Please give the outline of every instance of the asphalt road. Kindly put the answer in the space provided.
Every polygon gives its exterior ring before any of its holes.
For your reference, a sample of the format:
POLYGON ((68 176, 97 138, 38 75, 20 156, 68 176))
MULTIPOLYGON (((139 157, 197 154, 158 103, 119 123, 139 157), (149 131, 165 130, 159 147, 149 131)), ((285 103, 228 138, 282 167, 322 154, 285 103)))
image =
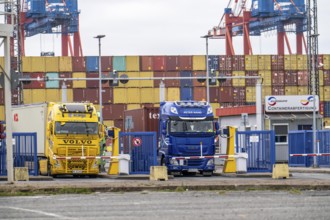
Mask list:
POLYGON ((143 191, 139 192, 119 193, 96 193, 85 195, 65 195, 14 197, 0 197, 0 215, 2 220, 9 219, 128 219, 141 219, 145 220, 152 219, 187 219, 191 220, 198 219, 291 219, 329 219, 330 207, 330 191, 195 191, 173 192, 158 192, 143 191))

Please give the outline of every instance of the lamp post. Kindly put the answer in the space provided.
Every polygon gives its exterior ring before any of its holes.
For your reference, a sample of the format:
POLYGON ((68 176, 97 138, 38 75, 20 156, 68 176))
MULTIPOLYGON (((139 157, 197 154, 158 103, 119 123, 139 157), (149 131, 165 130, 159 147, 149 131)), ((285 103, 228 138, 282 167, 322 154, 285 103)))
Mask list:
POLYGON ((102 80, 101 63, 101 38, 103 38, 106 36, 104 35, 96 35, 98 36, 93 37, 98 39, 99 47, 99 57, 98 61, 99 69, 98 67, 99 73, 99 99, 100 111, 99 109, 100 115, 100 123, 103 123, 102 105, 102 80))
POLYGON ((213 36, 211 35, 203 35, 205 36, 201 36, 201 38, 205 38, 206 40, 206 83, 207 101, 209 104, 210 100, 209 87, 209 61, 208 46, 208 39, 213 36))

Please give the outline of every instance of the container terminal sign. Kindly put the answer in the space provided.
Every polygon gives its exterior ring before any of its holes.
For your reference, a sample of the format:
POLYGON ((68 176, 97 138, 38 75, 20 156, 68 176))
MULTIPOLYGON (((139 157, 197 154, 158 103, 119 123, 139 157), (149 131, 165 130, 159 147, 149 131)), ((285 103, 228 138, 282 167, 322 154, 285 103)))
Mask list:
MULTIPOLYGON (((313 110, 314 104, 313 95, 308 95, 300 96, 296 95, 298 96, 266 96, 265 99, 265 111, 268 112, 312 112, 313 110)), ((315 97, 315 111, 319 111, 319 98, 316 94, 315 97)))

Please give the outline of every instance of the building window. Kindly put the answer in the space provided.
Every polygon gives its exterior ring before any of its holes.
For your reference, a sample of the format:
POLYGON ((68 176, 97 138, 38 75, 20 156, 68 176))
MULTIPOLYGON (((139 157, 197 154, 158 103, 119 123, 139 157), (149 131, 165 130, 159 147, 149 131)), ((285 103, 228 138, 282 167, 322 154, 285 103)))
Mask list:
POLYGON ((298 130, 312 130, 312 125, 298 125, 298 130))
POLYGON ((274 126, 275 136, 275 143, 287 143, 288 141, 288 125, 272 125, 274 126))

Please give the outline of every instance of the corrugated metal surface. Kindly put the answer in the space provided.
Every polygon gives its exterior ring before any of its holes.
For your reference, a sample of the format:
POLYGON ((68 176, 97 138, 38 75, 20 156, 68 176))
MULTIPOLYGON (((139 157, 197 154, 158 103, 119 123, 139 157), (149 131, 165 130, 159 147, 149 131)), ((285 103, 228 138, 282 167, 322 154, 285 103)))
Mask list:
POLYGON ((245 70, 258 70, 258 56, 254 55, 246 55, 245 58, 245 70))
POLYGON ((112 61, 112 56, 102 56, 101 59, 101 71, 111 71, 113 70, 112 61))
POLYGON ((85 57, 86 67, 86 71, 89 72, 98 72, 99 63, 98 58, 98 56, 87 56, 85 57))
POLYGON ((166 57, 164 56, 153 56, 153 70, 156 71, 165 71, 166 69, 166 57))
POLYGON ((113 88, 103 88, 102 91, 102 103, 109 104, 109 103, 113 103, 113 88))
POLYGON ((158 98, 160 97, 155 97, 154 90, 153 88, 142 88, 140 89, 141 99, 141 103, 154 103, 156 98, 160 99, 158 98))
POLYGON ((61 93, 59 89, 47 89, 45 90, 46 94, 46 100, 49 102, 61 102, 62 100, 62 98, 61 93))
POLYGON ((254 86, 247 86, 246 89, 246 102, 256 102, 256 87, 254 86))
MULTIPOLYGON (((4 105, 4 91, 1 87, 0 92, 0 105, 4 105)), ((13 99, 12 102, 13 104, 13 99)))
MULTIPOLYGON (((73 70, 73 62, 72 62, 74 58, 72 57, 59 57, 59 71, 62 72, 72 72, 73 70)), ((78 71, 85 71, 85 70, 84 66, 82 70, 75 70, 78 71)))
POLYGON ((272 95, 285 95, 285 90, 284 86, 272 86, 272 95))
POLYGON ((140 71, 140 60, 139 56, 126 56, 126 71, 140 71))
POLYGON ((0 106, 0 120, 5 120, 5 113, 4 115, 5 110, 4 106, 0 106))
MULTIPOLYGON (((205 101, 207 100, 206 87, 193 87, 193 100, 198 101, 205 101)), ((211 94, 210 95, 210 102, 216 102, 218 102, 213 100, 211 101, 211 94)), ((211 93, 211 91, 209 92, 211 93)))
POLYGON ((267 70, 263 71, 259 71, 259 75, 263 78, 263 85, 267 86, 271 86, 272 84, 272 72, 270 71, 267 70))
POLYGON ((127 104, 127 89, 125 88, 120 88, 114 87, 113 90, 113 103, 116 104, 127 104))
POLYGON ((111 104, 105 104, 102 109, 103 117, 106 120, 112 120, 123 119, 124 117, 124 111, 125 111, 127 106, 124 104, 115 104, 117 105, 111 104))
POLYGON ((59 81, 57 80, 50 80, 53 78, 59 78, 59 74, 57 73, 46 73, 46 77, 48 77, 49 81, 46 81, 46 86, 47 90, 49 88, 59 88, 59 81))
POLYGON ((267 96, 272 95, 272 87, 270 86, 263 86, 262 88, 262 92, 263 96, 267 96))
POLYGON ((194 99, 193 92, 193 87, 181 87, 180 90, 180 100, 192 100, 194 99))
MULTIPOLYGON (((194 71, 192 76, 195 77, 204 77, 206 76, 206 72, 204 71, 194 71)), ((201 83, 200 81, 199 83, 197 79, 193 79, 193 84, 194 88, 196 86, 205 86, 206 84, 206 79, 205 81, 201 83)))
POLYGON ((166 94, 167 92, 166 101, 175 101, 180 100, 180 89, 178 88, 167 88, 166 91, 167 89, 166 94))
MULTIPOLYGON (((86 83, 87 88, 98 88, 99 86, 99 80, 87 80, 86 83)), ((90 72, 86 74, 86 77, 89 78, 99 78, 99 73, 94 72, 90 72)))
POLYGON ((31 69, 32 64, 31 57, 29 57, 23 56, 22 59, 22 71, 25 72, 29 72, 33 71, 31 69))
POLYGON ((308 95, 308 87, 306 86, 298 86, 298 91, 297 95, 308 95))
MULTIPOLYGON (((245 86, 245 79, 243 78, 241 79, 234 79, 233 78, 232 83, 234 87, 241 86, 245 86)), ((245 76, 245 72, 243 71, 233 71, 232 74, 237 77, 240 76, 244 77, 245 76)))
POLYGON ((285 95, 296 95, 298 92, 298 86, 285 86, 285 95))
POLYGON ((290 71, 285 71, 285 85, 290 86, 294 86, 298 85, 298 75, 297 71, 292 70, 290 71))
POLYGON ((233 87, 221 87, 219 93, 219 102, 234 102, 233 93, 233 87))
POLYGON ((234 55, 233 60, 232 66, 234 71, 244 71, 245 69, 245 56, 243 55, 234 55))
MULTIPOLYGON (((154 103, 160 103, 160 89, 158 88, 153 88, 154 99, 154 103)), ((152 106, 157 106, 155 104, 152 106)), ((165 90, 165 94, 166 96, 166 92, 165 90)), ((159 105, 158 106, 159 108, 159 105)))
POLYGON ((192 70, 192 56, 179 56, 179 62, 181 72, 183 70, 192 70))
MULTIPOLYGON (((23 88, 26 89, 41 89, 45 88, 45 81, 41 80, 43 81, 31 81, 30 83, 26 84, 23 85, 23 88)), ((40 78, 40 79, 44 78, 45 74, 46 73, 23 73, 23 77, 29 77, 33 79, 35 79, 40 78)))
POLYGON ((144 108, 132 110, 128 110, 124 111, 124 119, 125 121, 129 121, 130 123, 125 125, 125 129, 126 131, 135 132, 157 132, 158 134, 159 122, 159 108, 157 107, 144 107, 144 108))
POLYGON ((98 89, 88 88, 86 89, 84 89, 84 98, 86 102, 90 102, 95 104, 99 103, 99 91, 98 89))
POLYGON ((232 68, 232 56, 220 55, 219 58, 219 70, 230 70, 231 72, 232 68))
POLYGON ((127 104, 141 103, 141 99, 140 90, 139 88, 127 88, 127 104))
POLYGON ((219 70, 219 56, 213 55, 209 55, 208 58, 208 65, 210 72, 213 70, 219 70))
MULTIPOLYGON (((178 77, 180 76, 179 74, 181 73, 177 72, 154 72, 154 76, 157 77, 178 77)), ((163 82, 165 85, 165 87, 180 87, 180 80, 174 79, 167 79, 163 82)), ((161 80, 154 80, 154 87, 159 87, 160 81, 161 80)))
POLYGON ((123 119, 117 119, 115 120, 114 121, 114 125, 115 127, 121 129, 119 130, 124 131, 124 123, 123 119))
POLYGON ((216 115, 216 111, 219 107, 220 109, 220 104, 218 103, 210 103, 211 106, 214 114, 214 118, 218 118, 218 116, 216 115))
POLYGON ((234 87, 233 90, 233 98, 234 102, 243 103, 245 103, 246 99, 246 91, 245 87, 234 87))
MULTIPOLYGON (((218 87, 210 87, 209 92, 210 98, 210 102, 219 102, 220 100, 219 101, 220 88, 218 87)), ((206 95, 204 96, 206 97, 206 95)), ((206 98, 204 99, 206 100, 206 98)))
POLYGON ((319 70, 318 72, 319 78, 319 86, 324 86, 324 74, 323 70, 319 70))
MULTIPOLYGON (((153 87, 154 85, 154 81, 152 80, 139 80, 140 87, 144 88, 147 87, 153 87)), ((154 76, 154 73, 149 71, 150 72, 140 72, 140 77, 143 78, 150 77, 150 78, 154 76)))
POLYGON ((31 57, 31 72, 45 72, 46 70, 45 61, 45 57, 31 57))
POLYGON ((271 69, 274 70, 284 70, 284 56, 282 55, 271 55, 271 69))
POLYGON ((271 70, 271 56, 269 55, 258 55, 258 69, 261 70, 271 70))
POLYGON ((284 58, 284 69, 287 70, 297 70, 297 55, 285 55, 284 58))
POLYGON ((126 71, 126 57, 124 56, 113 56, 112 60, 113 62, 113 70, 120 71, 126 71))
MULTIPOLYGON (((220 86, 232 86, 232 79, 226 79, 226 80, 222 82, 221 80, 220 84, 219 82, 220 86)), ((219 76, 230 76, 228 77, 232 76, 232 71, 220 71, 218 75, 219 76)))
MULTIPOLYGON (((83 57, 72 57, 72 71, 75 72, 84 72, 86 71, 85 58, 83 57)), ((60 66, 60 69, 62 72, 61 68, 60 66)))
MULTIPOLYGON (((255 86, 257 81, 257 79, 245 79, 245 85, 248 86, 255 86)), ((259 76, 259 75, 258 71, 245 71, 245 75, 248 76, 259 76)))
POLYGON ((297 76, 297 84, 300 86, 307 86, 308 84, 308 75, 307 71, 298 71, 297 76))
POLYGON ((126 106, 126 110, 140 109, 141 108, 141 104, 127 104, 126 106))
MULTIPOLYGON (((324 109, 324 117, 330 117, 330 102, 325 102, 323 103, 324 109)), ((330 126, 330 120, 328 125, 327 123, 327 126, 330 126)))
POLYGON ((272 85, 284 85, 285 79, 284 71, 273 71, 272 74, 272 85))
POLYGON ((329 70, 330 68, 330 55, 323 55, 323 61, 324 67, 322 68, 329 70))
MULTIPOLYGON (((191 79, 180 79, 180 88, 187 87, 191 87, 193 84, 193 80, 191 79)), ((181 71, 180 73, 180 77, 192 77, 192 72, 190 71, 181 71)))
MULTIPOLYGON (((73 83, 72 88, 86 88, 86 80, 74 80, 73 83)), ((86 73, 84 72, 73 72, 72 74, 72 78, 86 78, 86 73)))
MULTIPOLYGON (((125 84, 119 83, 119 87, 132 88, 136 88, 140 87, 140 80, 130 80, 125 84)), ((140 73, 138 72, 120 72, 118 73, 119 79, 122 75, 126 75, 130 78, 138 78, 140 77, 140 73)))
POLYGON ((194 55, 193 58, 193 70, 206 70, 206 59, 205 55, 194 55))
POLYGON ((167 71, 178 71, 180 68, 180 63, 179 56, 167 56, 166 58, 166 62, 167 66, 166 64, 167 71))
POLYGON ((324 70, 323 72, 324 86, 330 86, 330 70, 324 70))
POLYGON ((325 92, 324 87, 320 87, 320 91, 319 89, 320 94, 319 92, 320 101, 325 101, 325 93, 324 95, 325 92))
POLYGON ((153 71, 153 57, 151 56, 140 56, 140 67, 141 71, 153 71))
POLYGON ((110 128, 110 127, 114 127, 114 120, 103 120, 103 124, 110 128))
POLYGON ((307 70, 308 66, 307 68, 307 56, 305 55, 297 55, 297 69, 300 70, 307 70))
POLYGON ((59 83, 59 87, 62 88, 63 82, 64 82, 67 88, 72 88, 73 86, 73 81, 71 80, 66 80, 66 78, 72 78, 72 73, 68 72, 61 72, 63 73, 59 73, 59 78, 63 78, 63 80, 60 80, 59 83))
POLYGON ((59 72, 59 57, 45 57, 45 71, 48 72, 59 72))
POLYGON ((45 89, 25 89, 23 90, 24 104, 28 104, 37 103, 46 102, 46 94, 45 89))
MULTIPOLYGON (((323 92, 324 96, 324 99, 322 100, 321 98, 321 101, 330 101, 330 86, 324 86, 324 91, 323 89, 324 93, 323 92)), ((320 88, 320 92, 321 94, 321 90, 320 88)))

